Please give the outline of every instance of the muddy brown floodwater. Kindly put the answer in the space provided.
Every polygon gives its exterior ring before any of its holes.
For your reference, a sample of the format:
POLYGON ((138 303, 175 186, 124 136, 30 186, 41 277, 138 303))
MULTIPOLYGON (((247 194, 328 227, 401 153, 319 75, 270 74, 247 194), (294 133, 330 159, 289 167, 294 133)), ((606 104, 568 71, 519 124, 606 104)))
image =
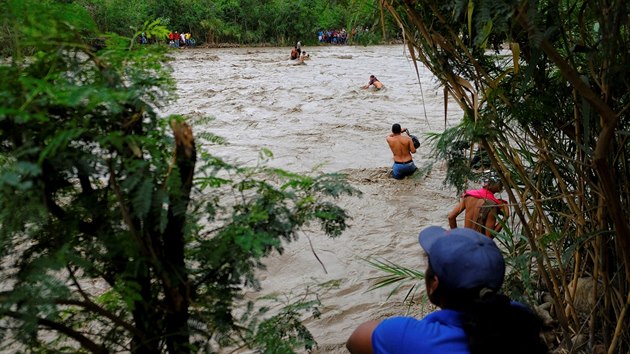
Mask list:
MULTIPOLYGON (((288 59, 290 48, 256 48, 179 50, 175 54, 175 74, 180 99, 165 112, 194 116, 213 116, 215 120, 192 126, 195 133, 209 131, 226 139, 228 145, 201 147, 211 153, 233 162, 246 165, 257 164, 260 150, 267 147, 275 155, 268 164, 295 172, 347 172, 351 184, 363 192, 363 197, 347 197, 339 201, 352 218, 350 229, 337 239, 330 239, 313 229, 288 246, 282 255, 274 254, 266 260, 267 270, 259 272, 263 290, 250 297, 267 294, 286 294, 290 298, 320 284, 330 285, 321 294, 321 318, 305 318, 305 323, 319 344, 316 353, 345 353, 345 341, 357 325, 365 321, 395 315, 421 315, 427 308, 409 307, 402 302, 408 287, 387 299, 392 288, 368 291, 372 278, 382 274, 364 261, 365 256, 390 261, 410 268, 425 270, 425 261, 417 241, 417 232, 429 225, 449 226, 445 216, 458 199, 455 190, 443 187, 444 165, 436 161, 429 176, 417 176, 399 181, 387 177, 393 160, 385 139, 393 123, 399 123, 418 136, 423 144, 413 158, 420 169, 434 162, 430 155, 430 145, 424 141, 424 133, 442 131, 445 126, 443 91, 428 70, 419 67, 420 84, 412 62, 402 45, 388 46, 328 46, 304 48, 311 56, 305 65, 295 65, 288 59), (372 73, 386 86, 379 91, 361 89, 372 73), (323 263, 323 268, 311 251, 308 237, 312 242, 314 251, 323 263)), ((461 111, 452 100, 448 106, 448 125, 456 124, 461 119, 461 111)))

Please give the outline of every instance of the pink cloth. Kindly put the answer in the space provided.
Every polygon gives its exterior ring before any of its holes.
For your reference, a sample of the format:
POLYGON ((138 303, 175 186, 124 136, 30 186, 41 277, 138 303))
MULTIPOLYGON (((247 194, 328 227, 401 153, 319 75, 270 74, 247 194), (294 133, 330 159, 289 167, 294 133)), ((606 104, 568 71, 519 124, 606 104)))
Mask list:
POLYGON ((501 205, 504 204, 504 201, 497 199, 492 192, 484 188, 480 188, 482 189, 472 190, 468 190, 464 193, 462 197, 472 196, 472 197, 480 199, 486 199, 494 201, 497 205, 501 205))

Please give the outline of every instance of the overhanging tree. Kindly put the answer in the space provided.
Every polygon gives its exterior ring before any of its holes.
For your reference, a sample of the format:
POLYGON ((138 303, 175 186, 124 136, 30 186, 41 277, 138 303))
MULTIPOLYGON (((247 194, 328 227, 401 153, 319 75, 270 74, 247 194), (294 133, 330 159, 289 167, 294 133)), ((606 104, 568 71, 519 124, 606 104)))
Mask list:
MULTIPOLYGON (((317 301, 304 297, 275 314, 255 313, 251 304, 243 317, 236 318, 233 311, 245 289, 258 287, 254 272, 272 250, 282 252, 284 243, 296 240, 296 231, 314 221, 320 224, 325 235, 338 236, 346 227, 346 212, 331 202, 339 195, 357 193, 336 174, 305 176, 260 166, 248 168, 231 165, 199 149, 192 130, 183 117, 160 118, 155 110, 170 101, 174 87, 163 47, 134 45, 135 39, 99 33, 85 11, 78 6, 17 0, 9 2, 2 15, 3 26, 19 34, 12 42, 11 57, 0 64, 0 98, 0 240, 2 288, 0 294, 0 327, 4 349, 28 348, 37 351, 104 353, 126 351, 137 353, 216 351, 223 346, 239 346, 290 353, 297 347, 311 348, 315 342, 300 321, 304 310, 316 311, 317 301)), ((168 30, 156 23, 147 23, 142 30, 150 36, 164 36, 168 30)), ((221 138, 206 135, 212 146, 219 146, 221 138)))

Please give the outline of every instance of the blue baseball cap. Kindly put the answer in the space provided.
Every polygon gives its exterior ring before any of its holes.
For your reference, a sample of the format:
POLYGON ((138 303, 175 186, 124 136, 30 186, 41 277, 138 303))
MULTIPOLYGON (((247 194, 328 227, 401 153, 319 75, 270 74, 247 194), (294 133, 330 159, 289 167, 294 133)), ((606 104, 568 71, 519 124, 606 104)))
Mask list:
POLYGON ((490 288, 496 291, 500 289, 503 283, 505 272, 505 262, 501 252, 493 240, 478 232, 468 228, 458 228, 447 230, 437 226, 431 226, 426 228, 419 233, 419 243, 428 255, 431 267, 438 277, 440 284, 450 289, 490 288))

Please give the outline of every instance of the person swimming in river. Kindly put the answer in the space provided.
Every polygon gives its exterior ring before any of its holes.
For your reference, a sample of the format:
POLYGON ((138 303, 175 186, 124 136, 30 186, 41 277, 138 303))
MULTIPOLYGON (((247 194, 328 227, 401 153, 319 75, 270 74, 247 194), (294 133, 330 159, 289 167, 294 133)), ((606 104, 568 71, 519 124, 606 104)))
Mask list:
POLYGON ((384 86, 374 75, 370 75, 370 79, 367 85, 366 85, 361 88, 366 89, 373 85, 377 91, 383 88, 384 86))

